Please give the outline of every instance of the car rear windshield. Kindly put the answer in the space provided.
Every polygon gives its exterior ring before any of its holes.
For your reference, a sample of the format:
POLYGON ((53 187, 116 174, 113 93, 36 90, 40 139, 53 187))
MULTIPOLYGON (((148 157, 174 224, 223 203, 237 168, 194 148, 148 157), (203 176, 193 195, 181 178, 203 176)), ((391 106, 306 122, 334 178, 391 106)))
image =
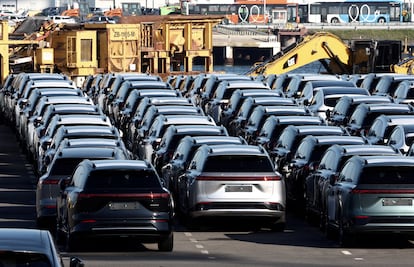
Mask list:
POLYGON ((414 184, 414 177, 413 175, 414 171, 414 167, 402 166, 387 166, 385 169, 382 165, 381 167, 368 167, 364 169, 361 175, 359 180, 359 184, 414 184))
POLYGON ((219 156, 213 156, 209 157, 204 167, 204 172, 272 172, 273 170, 272 164, 268 158, 263 156, 252 156, 248 155, 244 156, 236 155, 223 155, 219 156))
POLYGON ((46 255, 37 253, 14 252, 10 251, 0 251, 0 266, 14 266, 18 267, 22 266, 29 267, 50 267, 52 266, 46 255))
MULTIPOLYGON (((50 173, 50 175, 71 175, 75 168, 81 161, 85 159, 86 158, 60 158, 55 161, 55 162, 52 167, 50 173)), ((106 159, 105 157, 99 158, 92 158, 91 156, 90 160, 99 159, 106 159)))
POLYGON ((161 186, 158 178, 154 172, 149 170, 98 170, 90 173, 85 188, 89 189, 94 188, 100 188, 102 189, 109 188, 113 189, 118 188, 160 188, 161 186))
POLYGON ((50 175, 70 175, 78 164, 84 159, 82 158, 59 158, 61 159, 56 159, 56 160, 52 166, 50 173, 50 175))

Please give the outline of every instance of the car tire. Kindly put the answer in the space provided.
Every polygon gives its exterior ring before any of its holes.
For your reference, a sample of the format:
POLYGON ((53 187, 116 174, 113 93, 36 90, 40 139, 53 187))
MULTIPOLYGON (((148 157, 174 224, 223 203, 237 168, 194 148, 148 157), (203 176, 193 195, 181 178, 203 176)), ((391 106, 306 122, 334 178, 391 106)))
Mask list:
POLYGON ((323 232, 325 232, 327 225, 327 218, 326 214, 321 211, 319 217, 319 229, 323 232))
POLYGON ((350 233, 349 232, 344 225, 343 220, 340 218, 338 230, 338 240, 340 247, 352 247, 354 244, 354 236, 350 233))
POLYGON ((310 225, 314 226, 318 224, 318 219, 312 211, 310 207, 308 198, 306 190, 306 187, 305 190, 303 194, 303 199, 304 213, 305 219, 310 225))
POLYGON ((327 214, 327 211, 325 211, 325 215, 324 215, 322 220, 324 221, 324 231, 327 238, 331 240, 335 239, 336 233, 333 227, 330 223, 329 218, 327 214))
POLYGON ((170 233, 167 238, 162 240, 159 242, 158 243, 158 249, 161 251, 165 252, 169 252, 173 251, 173 247, 174 239, 173 233, 170 233))
POLYGON ((63 245, 64 244, 63 242, 65 239, 63 234, 59 225, 59 222, 56 227, 55 234, 56 243, 59 245, 63 245))
POLYGON ((71 252, 75 250, 77 242, 75 235, 70 233, 70 231, 68 230, 66 235, 66 239, 65 248, 66 252, 71 252))

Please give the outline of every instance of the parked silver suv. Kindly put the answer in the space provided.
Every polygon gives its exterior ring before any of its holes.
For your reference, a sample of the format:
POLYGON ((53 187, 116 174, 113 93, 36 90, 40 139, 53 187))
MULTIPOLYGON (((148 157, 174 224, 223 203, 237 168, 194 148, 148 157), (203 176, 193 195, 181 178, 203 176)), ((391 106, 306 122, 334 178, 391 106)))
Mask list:
POLYGON ((285 227, 285 219, 286 197, 284 180, 280 174, 276 172, 270 158, 264 148, 260 146, 225 144, 221 145, 203 145, 195 153, 185 173, 178 178, 178 208, 185 214, 191 218, 204 217, 232 217, 257 218, 258 222, 276 231, 282 231, 285 227))

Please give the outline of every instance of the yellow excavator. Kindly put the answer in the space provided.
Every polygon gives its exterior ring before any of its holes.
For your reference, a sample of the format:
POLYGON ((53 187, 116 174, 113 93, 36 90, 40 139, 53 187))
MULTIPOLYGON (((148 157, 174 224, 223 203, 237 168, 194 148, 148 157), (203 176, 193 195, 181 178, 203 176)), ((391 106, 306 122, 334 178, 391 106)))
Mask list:
POLYGON ((391 66, 391 72, 397 73, 400 74, 407 74, 411 75, 414 74, 414 57, 410 57, 406 59, 405 59, 397 64, 391 66))
MULTIPOLYGON (((247 74, 254 76, 258 75, 281 74, 291 71, 315 61, 320 61, 325 68, 327 73, 338 74, 350 74, 357 73, 361 74, 375 72, 388 72, 397 71, 397 66, 401 62, 402 52, 402 42, 393 40, 378 40, 378 41, 362 39, 351 40, 347 43, 337 36, 331 33, 325 32, 318 32, 314 34, 306 36, 299 42, 292 45, 282 50, 266 61, 257 63, 251 68, 247 74)), ((405 65, 399 68, 407 68, 405 65)))

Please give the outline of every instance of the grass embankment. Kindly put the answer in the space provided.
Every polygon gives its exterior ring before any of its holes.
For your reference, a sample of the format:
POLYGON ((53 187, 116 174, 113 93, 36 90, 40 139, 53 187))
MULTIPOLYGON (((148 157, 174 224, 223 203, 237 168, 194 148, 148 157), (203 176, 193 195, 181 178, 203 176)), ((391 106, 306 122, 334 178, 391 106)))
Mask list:
MULTIPOLYGON (((331 33, 339 37, 343 40, 360 39, 386 40, 401 40, 404 45, 407 38, 407 45, 414 45, 414 28, 410 29, 397 29, 399 30, 394 29, 390 30, 384 29, 370 29, 342 30, 330 30, 324 30, 331 33)), ((307 30, 311 34, 318 31, 316 30, 307 30)))

